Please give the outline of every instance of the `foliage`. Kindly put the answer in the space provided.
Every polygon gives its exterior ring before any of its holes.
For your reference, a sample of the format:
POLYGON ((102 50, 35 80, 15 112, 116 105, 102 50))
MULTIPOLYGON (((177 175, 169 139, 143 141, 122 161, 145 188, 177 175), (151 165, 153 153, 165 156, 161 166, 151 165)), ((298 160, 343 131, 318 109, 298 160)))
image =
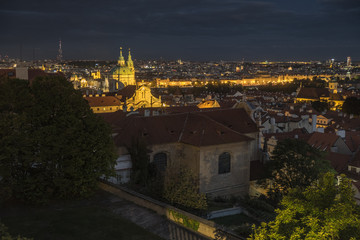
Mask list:
POLYGON ((207 203, 205 194, 199 193, 198 184, 198 180, 192 171, 184 167, 168 166, 165 173, 164 186, 164 190, 163 197, 168 200, 172 204, 178 204, 188 208, 197 209, 203 210, 207 208, 207 203))
POLYGON ((286 139, 278 143, 273 152, 273 156, 269 162, 269 168, 271 172, 274 190, 282 193, 286 193, 292 188, 299 187, 304 188, 310 185, 313 181, 317 179, 321 173, 329 171, 331 168, 329 162, 325 159, 322 152, 312 147, 302 140, 294 139, 286 139))
POLYGON ((355 97, 348 97, 343 104, 342 109, 343 112, 345 113, 352 114, 360 116, 360 99, 359 99, 355 97))
POLYGON ((311 79, 313 80, 307 79, 295 80, 294 78, 294 83, 297 84, 298 84, 298 86, 302 85, 303 87, 312 88, 325 88, 326 86, 326 81, 323 80, 315 76, 311 79))
POLYGON ((281 208, 276 210, 278 215, 275 220, 268 223, 264 223, 258 228, 254 228, 254 232, 250 239, 268 240, 272 239, 276 240, 287 239, 340 239, 344 240, 360 238, 360 213, 359 208, 354 200, 354 194, 351 187, 351 180, 343 177, 339 185, 335 185, 334 173, 326 173, 313 185, 308 187, 303 191, 299 188, 291 190, 288 196, 285 196, 281 202, 281 208))
POLYGON ((208 82, 206 85, 202 86, 198 86, 201 84, 197 84, 192 88, 191 89, 192 93, 197 97, 201 95, 202 94, 211 93, 215 93, 221 95, 226 95, 231 93, 235 93, 237 91, 243 91, 243 89, 242 85, 237 85, 229 83, 222 83, 214 81, 212 82, 208 82))
POLYGON ((195 231, 197 231, 199 228, 200 223, 196 220, 189 218, 188 216, 174 210, 169 209, 168 211, 170 216, 171 214, 175 221, 176 222, 182 225, 195 231))
POLYGON ((280 92, 290 94, 294 92, 295 92, 299 85, 294 83, 286 83, 284 84, 270 84, 259 86, 258 85, 258 89, 261 91, 270 92, 280 92))
POLYGON ((329 104, 327 102, 313 101, 311 104, 314 109, 319 112, 323 112, 329 110, 329 104))
POLYGON ((144 186, 147 184, 149 176, 150 163, 149 162, 148 150, 145 141, 142 139, 134 139, 129 147, 127 148, 132 160, 132 168, 131 179, 132 183, 144 186))
POLYGON ((0 240, 30 240, 29 238, 21 237, 22 236, 13 237, 10 235, 7 228, 4 224, 0 223, 0 240))
POLYGON ((82 97, 81 93, 73 89, 72 84, 62 77, 42 77, 34 80, 30 86, 27 81, 12 79, 0 79, 0 143, 2 147, 0 154, 0 174, 3 178, 0 184, 8 187, 7 195, 33 202, 45 202, 51 198, 69 198, 90 196, 97 187, 97 181, 99 177, 112 175, 115 162, 115 150, 110 133, 110 129, 101 118, 92 113, 87 103, 82 97))

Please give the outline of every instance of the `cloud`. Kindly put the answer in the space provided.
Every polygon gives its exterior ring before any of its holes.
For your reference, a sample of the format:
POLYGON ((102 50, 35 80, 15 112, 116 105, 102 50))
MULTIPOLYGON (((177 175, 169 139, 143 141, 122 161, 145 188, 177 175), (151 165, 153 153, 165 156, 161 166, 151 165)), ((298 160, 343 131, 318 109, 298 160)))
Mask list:
MULTIPOLYGON (((226 49, 233 49, 240 45, 244 48, 257 49, 265 49, 275 45, 278 52, 281 48, 296 46, 306 49, 306 46, 323 44, 331 47, 335 43, 341 42, 352 45, 360 35, 354 30, 359 24, 359 12, 360 0, 303 0, 301 4, 286 0, 273 0, 269 1, 253 0, 240 1, 234 0, 200 0, 196 1, 184 0, 140 0, 122 1, 108 0, 100 1, 90 0, 86 1, 82 0, 76 1, 64 0, 59 2, 14 0, 5 2, 0 5, 0 26, 4 33, 0 39, 0 52, 6 47, 26 41, 29 45, 50 46, 49 42, 56 43, 61 36, 68 48, 75 56, 81 47, 88 47, 92 49, 93 53, 102 55, 107 47, 117 49, 119 42, 133 44, 137 47, 145 49, 150 44, 155 52, 165 48, 170 54, 175 45, 188 48, 201 42, 201 46, 210 47, 226 45, 226 49)), ((277 54, 274 49, 273 54, 277 54)))

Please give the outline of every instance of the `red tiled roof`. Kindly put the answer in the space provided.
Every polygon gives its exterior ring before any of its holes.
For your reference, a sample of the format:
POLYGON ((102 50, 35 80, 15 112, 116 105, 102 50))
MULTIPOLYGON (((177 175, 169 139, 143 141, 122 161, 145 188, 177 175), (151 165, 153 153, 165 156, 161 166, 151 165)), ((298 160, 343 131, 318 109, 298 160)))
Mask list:
POLYGON ((276 133, 265 133, 263 134, 266 139, 268 139, 272 137, 273 136, 279 141, 292 138, 295 138, 296 135, 298 139, 306 140, 309 136, 309 135, 306 129, 304 128, 297 128, 290 132, 276 133))
POLYGON ((209 110, 205 110, 201 111, 201 115, 205 115, 226 126, 240 133, 251 133, 259 131, 256 124, 249 116, 244 109, 240 108, 236 109, 227 109, 209 110))
POLYGON ((145 110, 149 110, 150 111, 150 115, 152 115, 153 112, 156 111, 160 112, 161 115, 166 114, 173 114, 191 112, 198 112, 201 110, 195 106, 176 106, 174 107, 168 107, 150 108, 139 108, 137 111, 141 114, 139 115, 144 115, 145 110))
POLYGON ((309 139, 307 141, 308 144, 323 151, 329 151, 331 150, 331 146, 332 148, 337 140, 338 140, 339 136, 335 134, 329 133, 325 133, 315 132, 311 134, 309 139))
POLYGON ((129 146, 132 140, 136 138, 142 137, 151 145, 157 144, 174 143, 178 142, 196 146, 206 146, 223 144, 237 142, 249 141, 252 139, 244 135, 229 128, 205 115, 198 113, 183 113, 181 114, 177 114, 147 117, 138 117, 126 118, 119 126, 118 135, 114 138, 116 146, 129 146))
POLYGON ((352 152, 354 152, 358 149, 360 148, 360 131, 352 132, 354 131, 346 131, 345 138, 345 142, 346 144, 352 152))
POLYGON ((122 120, 126 118, 126 114, 128 113, 121 111, 123 110, 119 110, 119 111, 108 113, 97 113, 97 115, 103 118, 106 122, 110 124, 110 125, 114 130, 117 129, 117 124, 122 121, 122 120))
POLYGON ((130 98, 135 94, 136 86, 134 85, 128 85, 117 92, 117 95, 122 96, 122 99, 129 98, 130 98))
POLYGON ((107 106, 120 106, 122 105, 119 99, 115 97, 111 96, 100 96, 96 97, 85 97, 85 98, 88 102, 90 106, 90 107, 107 106))
POLYGON ((329 90, 325 88, 301 88, 297 96, 297 98, 303 98, 314 99, 318 99, 321 97, 329 97, 329 90))
POLYGON ((333 168, 339 173, 344 173, 342 172, 346 171, 347 166, 351 158, 351 155, 347 155, 334 152, 328 152, 326 156, 326 158, 330 163, 333 168))

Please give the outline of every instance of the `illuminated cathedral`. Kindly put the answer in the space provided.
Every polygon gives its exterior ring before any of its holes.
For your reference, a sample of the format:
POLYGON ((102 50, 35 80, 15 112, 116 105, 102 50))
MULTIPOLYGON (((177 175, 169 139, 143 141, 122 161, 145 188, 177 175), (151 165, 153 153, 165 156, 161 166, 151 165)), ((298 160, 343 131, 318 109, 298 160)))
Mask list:
POLYGON ((122 49, 120 46, 120 55, 119 57, 117 66, 112 69, 110 73, 111 79, 115 80, 116 86, 114 86, 116 90, 120 89, 129 85, 136 85, 135 76, 135 71, 133 62, 131 57, 130 48, 129 50, 128 59, 126 62, 122 54, 122 49))

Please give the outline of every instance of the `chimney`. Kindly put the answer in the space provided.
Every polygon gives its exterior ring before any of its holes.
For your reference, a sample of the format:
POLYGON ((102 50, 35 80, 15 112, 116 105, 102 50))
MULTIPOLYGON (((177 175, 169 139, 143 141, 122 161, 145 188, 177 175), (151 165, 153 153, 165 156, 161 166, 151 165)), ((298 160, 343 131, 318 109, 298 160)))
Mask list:
POLYGON ((312 117, 312 124, 311 133, 316 132, 316 127, 317 119, 317 115, 313 114, 312 117))
POLYGON ((317 132, 322 133, 324 133, 324 128, 320 127, 322 128, 317 128, 317 132))

